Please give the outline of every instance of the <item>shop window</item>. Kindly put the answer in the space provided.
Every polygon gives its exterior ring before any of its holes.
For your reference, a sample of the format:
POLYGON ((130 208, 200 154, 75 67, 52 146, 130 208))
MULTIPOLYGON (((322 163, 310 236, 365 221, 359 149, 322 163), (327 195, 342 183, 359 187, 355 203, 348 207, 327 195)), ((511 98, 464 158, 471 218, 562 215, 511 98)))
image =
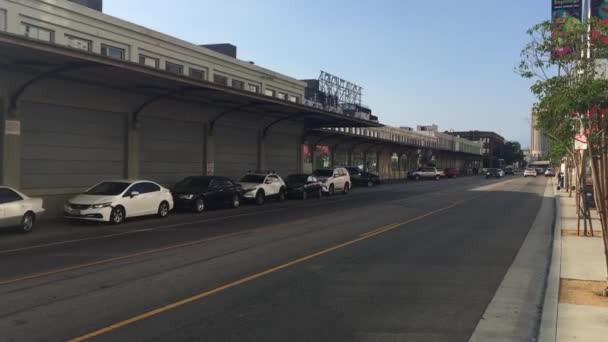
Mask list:
POLYGON ((217 74, 214 74, 214 83, 219 84, 224 86, 228 86, 228 78, 217 74))
POLYGON ((169 72, 174 74, 181 75, 183 74, 183 69, 184 69, 183 65, 178 64, 170 62, 165 62, 165 70, 169 72))
POLYGON ((125 58, 125 51, 124 49, 108 45, 102 44, 101 47, 101 55, 116 59, 124 60, 125 58))
POLYGON ((37 39, 43 41, 49 42, 53 42, 53 31, 32 25, 24 23, 22 23, 22 28, 25 36, 30 38, 37 39))
POLYGON ((154 68, 159 68, 160 61, 159 60, 159 59, 148 56, 141 54, 140 53, 139 59, 139 63, 146 66, 154 68))

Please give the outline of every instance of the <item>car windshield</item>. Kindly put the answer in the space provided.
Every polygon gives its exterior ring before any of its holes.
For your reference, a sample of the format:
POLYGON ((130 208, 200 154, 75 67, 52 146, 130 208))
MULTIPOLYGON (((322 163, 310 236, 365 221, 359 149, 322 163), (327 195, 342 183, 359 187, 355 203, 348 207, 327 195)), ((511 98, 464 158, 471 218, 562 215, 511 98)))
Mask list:
POLYGON ((308 180, 309 175, 290 175, 284 180, 288 183, 306 183, 308 180))
POLYGON ((210 178, 204 177, 188 177, 175 184, 174 188, 193 188, 191 187, 200 188, 208 188, 210 182, 210 178))
POLYGON ((313 174, 314 176, 325 177, 331 177, 333 174, 333 170, 319 169, 317 170, 315 170, 313 174))
POLYGON ((240 182, 247 183, 263 183, 266 176, 262 175, 248 174, 241 178, 240 182))
POLYGON ((96 185, 85 192, 86 194, 95 195, 102 195, 113 196, 118 195, 125 191, 125 189, 132 183, 122 182, 103 182, 96 185))

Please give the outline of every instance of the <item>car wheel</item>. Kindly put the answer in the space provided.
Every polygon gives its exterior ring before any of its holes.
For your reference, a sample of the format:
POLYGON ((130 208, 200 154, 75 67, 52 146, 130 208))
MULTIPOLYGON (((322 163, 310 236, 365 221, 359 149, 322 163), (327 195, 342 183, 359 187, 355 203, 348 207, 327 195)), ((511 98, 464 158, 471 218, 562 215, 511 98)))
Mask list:
POLYGON ((286 190, 282 189, 279 192, 279 193, 277 197, 278 202, 283 202, 285 199, 286 198, 285 191, 286 190))
POLYGON ((35 221, 35 217, 34 213, 30 212, 26 212, 28 213, 25 213, 21 221, 20 231, 23 233, 30 233, 33 229, 33 228, 35 221))
POLYGON ((416 181, 419 181, 420 179, 420 175, 416 175, 415 178, 416 181))
POLYGON ((158 216, 162 218, 166 217, 169 215, 170 207, 169 209, 169 204, 165 201, 164 201, 160 203, 158 210, 158 216))
POLYGON ((328 194, 329 196, 333 196, 335 192, 334 186, 332 183, 329 188, 328 194))
POLYGON ((116 225, 121 224, 125 219, 125 210, 121 207, 119 206, 112 209, 110 216, 110 223, 116 225))
POLYGON ((350 187, 349 183, 346 183, 344 186, 344 188, 342 192, 343 196, 344 195, 348 194, 350 187))
POLYGON ((237 208, 240 206, 240 198, 238 194, 234 194, 231 201, 231 207, 236 209, 237 208))
POLYGON ((262 191, 258 191, 255 198, 255 201, 257 205, 263 205, 265 200, 265 196, 263 192, 262 191))
POLYGON ((372 187, 374 186, 374 182, 371 180, 370 179, 367 183, 367 187, 372 187))
POLYGON ((441 180, 440 179, 440 176, 436 175, 434 179, 437 181, 441 180))
POLYGON ((302 200, 306 200, 308 196, 306 190, 303 190, 302 195, 302 200))
POLYGON ((317 191, 317 198, 321 199, 323 196, 323 192, 322 188, 319 188, 317 191))
POLYGON ((205 203, 203 198, 200 198, 196 200, 194 204, 194 208, 197 213, 201 213, 202 212, 205 210, 205 203))

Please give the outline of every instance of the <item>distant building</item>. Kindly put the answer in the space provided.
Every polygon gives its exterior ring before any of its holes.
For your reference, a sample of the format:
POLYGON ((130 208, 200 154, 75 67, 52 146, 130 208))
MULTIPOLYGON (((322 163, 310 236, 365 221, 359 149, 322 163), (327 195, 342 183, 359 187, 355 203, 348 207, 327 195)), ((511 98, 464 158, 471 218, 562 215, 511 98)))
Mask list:
POLYGON ((430 124, 432 125, 417 125, 417 129, 415 129, 419 132, 438 132, 438 125, 434 124, 430 124))
POLYGON ((500 160, 503 154, 503 148, 505 141, 504 137, 494 132, 488 131, 481 131, 474 130, 470 131, 447 131, 444 133, 474 141, 480 141, 483 145, 482 149, 483 159, 483 167, 500 167, 500 160))
POLYGON ((531 120, 531 134, 530 157, 531 161, 543 160, 548 158, 549 148, 550 143, 548 137, 544 134, 538 129, 536 127, 538 120, 538 116, 536 113, 532 113, 531 120))
POLYGON ((523 149, 522 152, 523 152, 524 160, 527 163, 525 164, 529 164, 531 160, 530 159, 530 149, 523 149))

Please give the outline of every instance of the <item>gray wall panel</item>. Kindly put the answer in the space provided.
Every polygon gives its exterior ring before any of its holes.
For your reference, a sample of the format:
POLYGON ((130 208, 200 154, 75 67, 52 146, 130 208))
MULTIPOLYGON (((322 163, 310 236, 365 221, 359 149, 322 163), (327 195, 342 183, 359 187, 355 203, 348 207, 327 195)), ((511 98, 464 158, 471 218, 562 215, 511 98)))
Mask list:
POLYGON ((22 173, 21 186, 25 189, 54 188, 87 188, 100 180, 120 178, 124 178, 125 135, 126 123, 125 114, 101 111, 89 109, 30 102, 23 102, 19 110, 22 120, 22 173))
POLYGON ((187 176, 203 174, 203 132, 202 123, 143 116, 141 120, 140 137, 140 172, 141 178, 152 180, 168 186, 187 176))
POLYGON ((230 177, 236 180, 240 179, 248 170, 255 170, 257 167, 257 130, 256 126, 249 125, 245 122, 239 125, 237 122, 231 121, 228 123, 226 119, 226 122, 217 124, 214 135, 215 139, 215 174, 230 177))
POLYGON ((298 153, 297 149, 299 144, 299 139, 298 135, 291 133, 279 133, 271 132, 266 139, 266 160, 269 169, 274 171, 282 177, 284 177, 290 174, 297 173, 298 169, 298 153))

